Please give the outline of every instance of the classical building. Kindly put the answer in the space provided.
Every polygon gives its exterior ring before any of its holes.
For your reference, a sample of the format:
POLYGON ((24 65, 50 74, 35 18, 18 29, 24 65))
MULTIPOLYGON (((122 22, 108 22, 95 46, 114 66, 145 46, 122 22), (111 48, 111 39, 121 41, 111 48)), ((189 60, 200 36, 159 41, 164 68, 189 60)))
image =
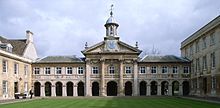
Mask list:
POLYGON ((210 96, 220 96, 220 16, 218 16, 210 22, 190 36, 181 43, 181 55, 184 57, 188 58, 191 62, 191 87, 190 94, 193 95, 197 95, 201 96, 205 95, 210 96))
POLYGON ((157 95, 188 95, 189 92, 190 64, 189 60, 182 58, 170 55, 164 56, 146 56, 143 58, 139 58, 139 55, 142 51, 138 49, 138 45, 132 46, 121 41, 118 35, 117 31, 119 24, 115 20, 111 11, 110 16, 105 25, 106 31, 106 35, 103 41, 96 44, 92 46, 85 45, 85 49, 81 52, 86 56, 83 58, 78 58, 74 56, 49 56, 38 60, 32 64, 33 72, 33 76, 32 78, 35 96, 137 96, 144 95, 142 96, 157 95))
POLYGON ((32 60, 37 58, 37 54, 33 43, 32 33, 29 31, 27 31, 27 39, 7 39, 3 37, 0 36, 0 99, 3 99, 14 98, 15 93, 23 93, 27 94, 32 85, 32 65, 31 67, 32 60))

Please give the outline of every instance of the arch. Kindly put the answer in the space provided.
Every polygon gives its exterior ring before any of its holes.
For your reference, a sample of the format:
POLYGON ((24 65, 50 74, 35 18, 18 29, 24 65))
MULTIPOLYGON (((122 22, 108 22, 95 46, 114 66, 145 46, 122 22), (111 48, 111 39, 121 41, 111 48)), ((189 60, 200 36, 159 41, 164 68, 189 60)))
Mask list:
POLYGON ((141 81, 139 85, 140 95, 141 96, 146 96, 146 95, 147 89, 146 91, 147 87, 146 88, 147 83, 145 81, 141 81))
POLYGON ((34 85, 34 96, 40 96, 41 89, 41 85, 40 82, 35 82, 34 85))
POLYGON ((99 83, 97 82, 93 82, 92 85, 92 96, 99 96, 99 83))
POLYGON ((111 81, 107 83, 107 96, 117 96, 117 83, 115 81, 111 81))
POLYGON ((190 88, 189 81, 183 81, 182 85, 183 85, 182 89, 183 87, 183 95, 185 96, 189 95, 190 88))
POLYGON ((132 83, 129 81, 128 80, 125 84, 125 96, 132 96, 132 83))
POLYGON ((46 82, 45 85, 45 96, 51 96, 51 85, 53 85, 49 82, 46 82))
POLYGON ((73 96, 73 83, 71 82, 67 82, 66 85, 67 96, 73 96))
POLYGON ((78 96, 84 96, 85 95, 84 92, 84 83, 80 81, 77 85, 77 90, 78 96))
POLYGON ((168 81, 164 81, 162 82, 161 83, 161 95, 168 95, 168 88, 169 84, 168 81))
POLYGON ((151 95, 157 95, 157 82, 156 81, 152 81, 151 84, 151 95))
POLYGON ((179 95, 179 82, 177 81, 173 81, 172 84, 172 94, 173 96, 178 95, 179 95))
POLYGON ((57 82, 56 85, 56 96, 62 96, 62 88, 63 86, 61 82, 57 82))

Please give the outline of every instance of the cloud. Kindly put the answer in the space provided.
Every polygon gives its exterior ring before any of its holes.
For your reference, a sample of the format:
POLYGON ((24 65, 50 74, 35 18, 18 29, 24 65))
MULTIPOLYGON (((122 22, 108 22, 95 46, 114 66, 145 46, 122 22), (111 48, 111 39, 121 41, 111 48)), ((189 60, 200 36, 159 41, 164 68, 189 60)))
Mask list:
POLYGON ((118 30, 119 30, 120 39, 125 42, 134 45, 138 40, 140 49, 150 49, 154 46, 161 51, 162 54, 169 54, 180 55, 180 42, 214 18, 219 14, 219 7, 220 1, 216 0, 211 1, 207 0, 200 1, 200 0, 156 0, 122 0, 118 1, 96 0, 67 0, 63 1, 57 0, 38 0, 34 1, 30 0, 0 0, 0 25, 0 34, 8 38, 25 38, 25 31, 28 29, 34 32, 34 38, 38 52, 41 57, 51 55, 73 55, 82 56, 80 51, 84 49, 84 45, 86 41, 90 45, 96 44, 98 42, 102 41, 105 34, 105 30, 104 26, 105 22, 109 16, 109 11, 111 3, 114 3, 114 16, 120 25, 118 30))

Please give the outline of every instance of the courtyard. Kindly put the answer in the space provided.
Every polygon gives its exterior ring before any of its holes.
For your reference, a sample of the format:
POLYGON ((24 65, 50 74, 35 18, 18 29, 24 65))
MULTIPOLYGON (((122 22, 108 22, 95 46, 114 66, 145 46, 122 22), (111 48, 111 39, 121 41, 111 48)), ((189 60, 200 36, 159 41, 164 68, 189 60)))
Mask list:
POLYGON ((166 97, 78 97, 74 98, 70 97, 65 97, 47 98, 43 98, 35 99, 28 101, 19 102, 7 104, 0 104, 0 108, 219 108, 220 104, 207 102, 203 101, 199 101, 188 99, 176 97, 168 97, 164 96, 166 97))

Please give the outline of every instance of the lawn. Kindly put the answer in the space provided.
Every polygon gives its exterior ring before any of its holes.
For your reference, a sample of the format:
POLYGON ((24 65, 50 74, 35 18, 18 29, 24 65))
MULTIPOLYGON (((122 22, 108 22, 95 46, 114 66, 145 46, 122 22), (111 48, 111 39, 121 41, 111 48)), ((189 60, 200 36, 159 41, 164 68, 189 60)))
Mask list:
POLYGON ((173 97, 133 97, 117 98, 113 98, 93 97, 91 98, 83 97, 81 98, 51 98, 39 99, 23 102, 19 102, 17 103, 0 105, 0 108, 220 108, 220 104, 208 103, 209 102, 196 101, 188 99, 185 99, 173 97))

